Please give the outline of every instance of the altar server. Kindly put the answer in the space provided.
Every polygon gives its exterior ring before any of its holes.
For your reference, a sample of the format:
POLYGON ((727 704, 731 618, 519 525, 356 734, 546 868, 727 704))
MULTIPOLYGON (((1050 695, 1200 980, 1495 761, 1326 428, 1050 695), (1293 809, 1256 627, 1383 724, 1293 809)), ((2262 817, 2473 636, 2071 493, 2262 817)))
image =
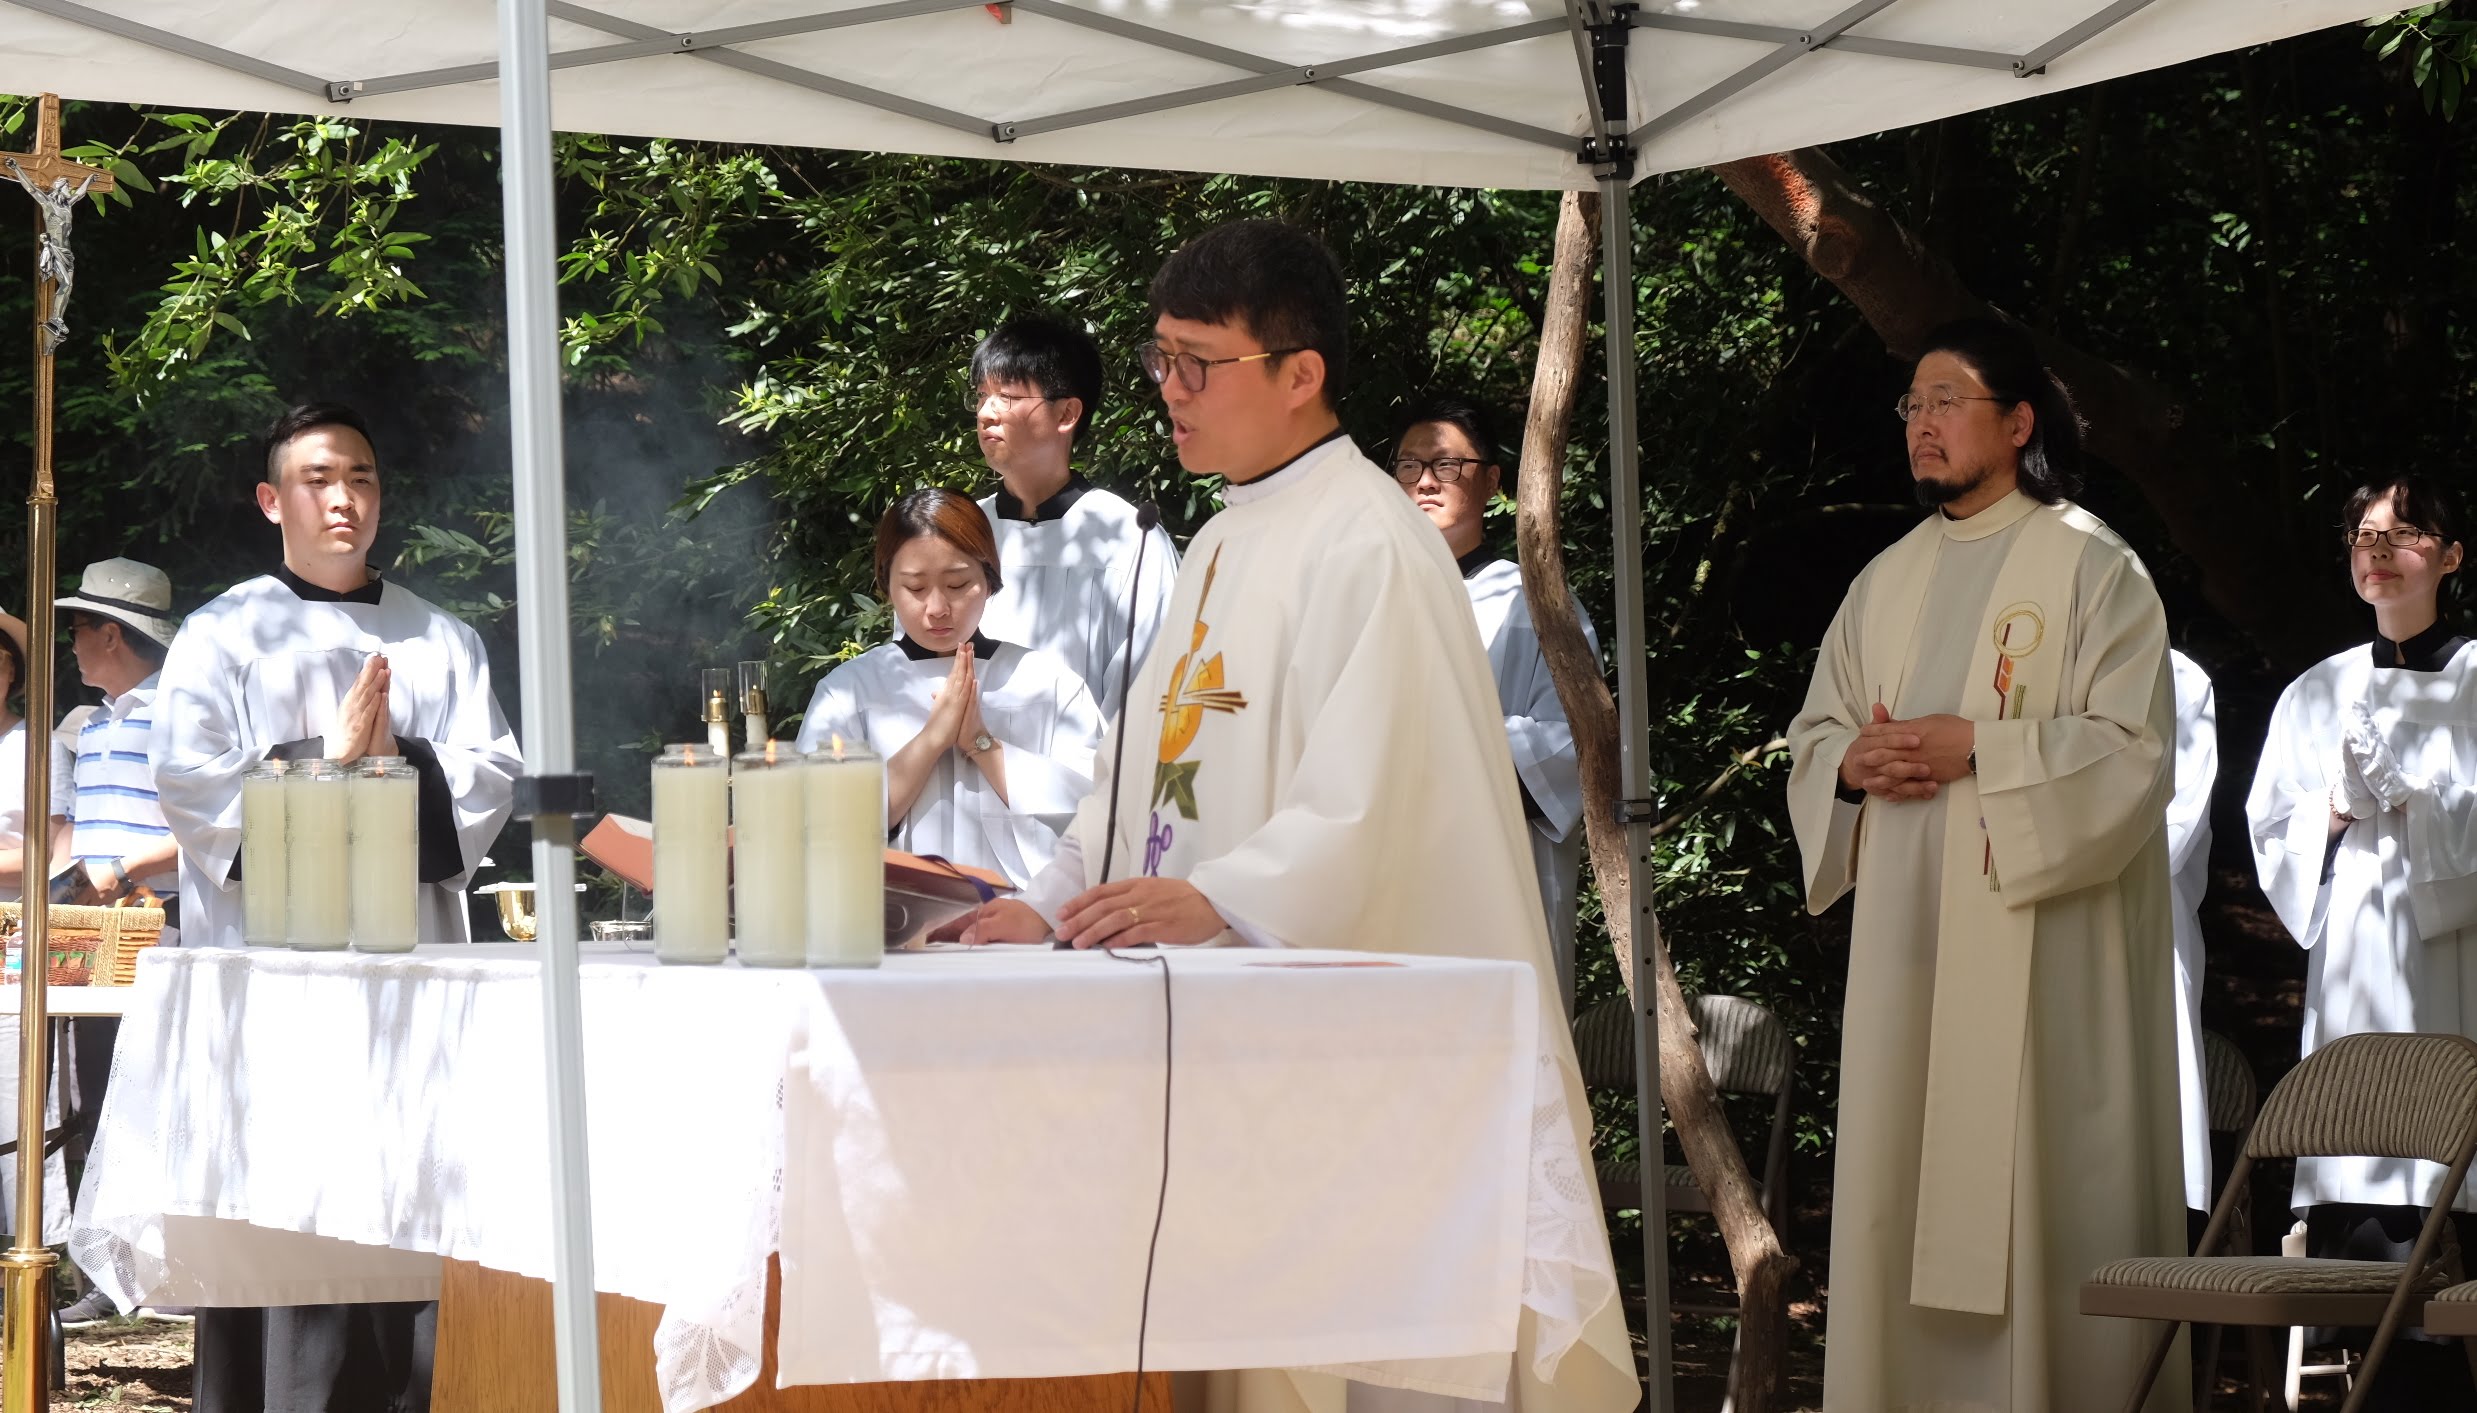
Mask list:
MULTIPOLYGON (((2121 539, 2070 500, 2078 446, 2073 416, 2022 330, 1982 318, 1933 331, 1898 406, 1916 491, 1933 513, 1861 571, 1827 631, 1805 704, 1791 728, 1790 811, 1814 913, 1855 891, 1843 1042, 1824 1403, 1838 1413, 1904 1409, 2075 1410, 2118 1407, 2148 1354, 2154 1328, 2079 1314, 2079 1285, 2108 1260, 2185 1251, 2171 912, 2165 821, 2172 788, 2175 713, 2164 612, 2143 565, 2121 539)), ((2155 1413, 2187 1406, 2187 1378, 2171 1368, 2146 1405, 2155 1413)))
POLYGON ((1052 653, 1091 691, 1104 717, 1116 712, 1124 674, 1143 660, 1159 627, 1179 562, 1170 537, 1158 524, 1147 531, 1138 524, 1136 505, 1090 481, 1071 464, 1076 447, 1088 436, 1102 393, 1102 361, 1092 338, 1079 327, 1053 315, 1021 315, 1001 323, 973 351, 967 403, 975 418, 980 450, 1002 487, 978 503, 995 527, 999 571, 1006 586, 990 595, 983 626, 995 638, 1052 653))
MULTIPOLYGON (((2277 914, 2309 958, 2301 1050, 2308 1054, 2342 1036, 2362 1032, 2437 1032, 2477 1037, 2477 649, 2439 609, 2441 582, 2463 566, 2463 524, 2447 492, 2425 476, 2409 475, 2368 484, 2348 500, 2341 521, 2353 588, 2374 610, 2377 637, 2313 666, 2282 692, 2246 804, 2258 880, 2277 914)), ((2434 1164, 2381 1158, 2304 1158, 2297 1163, 2292 1202, 2307 1222, 2309 1255, 2403 1261, 2443 1174, 2434 1164)), ((2456 1348, 2409 1340, 2387 1355, 2371 1406, 2405 1408, 2477 1407, 2465 1364, 2456 1348)), ((2477 1211, 2477 1178, 2450 1199, 2459 1212, 2477 1211)), ((2477 1225, 2462 1220, 2464 1245, 2477 1237, 2477 1225)))
MULTIPOLYGON (((1502 716, 1469 608, 1440 535, 1342 432, 1337 413, 1346 372, 1348 321, 1340 269, 1315 237, 1277 221, 1237 221, 1201 234, 1171 257, 1152 284, 1153 332, 1136 354, 1160 390, 1180 461, 1192 474, 1221 477, 1225 506, 1192 541, 1171 599, 1164 642, 1140 667, 1120 725, 1129 750, 1122 770, 1105 743, 1096 782, 1053 861, 1022 897, 986 905, 963 930, 972 941, 1065 939, 1080 947, 1218 942, 1448 954, 1521 961, 1536 970, 1542 1039, 1584 1152, 1590 1123, 1558 997, 1502 716)), ((1534 1251, 1534 1277, 1555 1287, 1554 1309, 1524 1311, 1516 1357, 1426 1361, 1416 1379, 1427 1392, 1491 1401, 1512 1397, 1527 1409, 1624 1410, 1640 1397, 1615 1289, 1605 1278, 1606 1235, 1586 1176, 1558 1257, 1534 1251)), ((1227 1377, 1213 1395, 1243 1413, 1336 1409, 1367 1394, 1331 1373, 1266 1371, 1227 1377)))
MULTIPOLYGON (((162 669, 151 748, 162 806, 180 847, 186 938, 194 945, 241 945, 240 786, 247 767, 270 756, 355 761, 366 755, 402 755, 419 776, 420 941, 469 940, 464 883, 508 815, 520 751, 493 695, 483 646, 468 626, 369 569, 367 558, 380 523, 381 477, 365 424, 349 407, 313 403, 287 411, 271 428, 258 506, 281 533, 283 559, 275 573, 245 581, 187 617, 162 669)), ((201 1310, 197 1321, 197 1413, 376 1408, 398 1413, 427 1408, 436 1303, 201 1310)))
POLYGON ((2183 1150, 2185 1204, 2189 1213, 2206 1214, 2215 1203, 2201 1019, 2201 995, 2205 970, 2205 951, 2198 912, 2208 886, 2211 840, 2210 805, 2218 768, 2214 690, 2206 671, 2181 651, 2170 650, 2177 719, 2174 793, 2166 813, 2174 930, 2178 1087, 2183 1150))
MULTIPOLYGON (((1529 844, 1562 988, 1571 1000, 1578 884, 1584 841, 1581 782, 1573 735, 1537 636, 1517 561, 1492 554, 1482 542, 1488 505, 1510 479, 1489 417, 1477 404, 1448 396, 1420 408, 1404 421, 1396 438, 1389 470, 1443 536, 1467 589, 1487 655, 1515 764, 1529 844)), ((1577 601, 1574 609, 1596 660, 1598 646, 1593 626, 1577 601)))
POLYGON ((1049 862, 1062 829, 1091 785, 1093 753, 1101 732, 1101 719, 1085 684, 1055 654, 992 639, 982 631, 985 609, 1003 581, 988 520, 972 500, 932 487, 908 493, 880 520, 875 557, 877 586, 893 608, 903 636, 838 666, 817 685, 797 739, 804 752, 838 740, 864 744, 887 760, 888 815, 896 848, 1000 872, 1020 887, 1049 862))
POLYGON ((422 942, 470 941, 465 882, 506 819, 521 763, 518 746, 493 694, 485 651, 471 628, 367 567, 379 523, 381 477, 359 414, 337 404, 312 404, 285 413, 269 434, 268 477, 256 490, 262 513, 282 530, 283 560, 274 573, 245 581, 188 616, 164 662, 151 748, 163 809, 180 846, 185 937, 194 945, 240 946, 242 910, 238 876, 241 776, 265 758, 356 761, 365 755, 402 755, 418 775, 422 942))

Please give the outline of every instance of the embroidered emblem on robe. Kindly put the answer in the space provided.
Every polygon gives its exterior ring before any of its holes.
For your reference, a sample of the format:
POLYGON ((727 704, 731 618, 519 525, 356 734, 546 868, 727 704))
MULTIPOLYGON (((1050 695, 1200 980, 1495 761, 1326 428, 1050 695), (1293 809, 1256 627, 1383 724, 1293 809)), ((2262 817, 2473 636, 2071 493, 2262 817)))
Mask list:
POLYGON ((1184 819, 1199 818, 1195 782, 1202 761, 1183 759, 1196 742, 1206 711, 1234 714, 1247 706, 1243 693, 1224 688, 1225 672, 1222 654, 1202 655, 1210 627, 1204 616, 1218 567, 1218 547, 1206 573, 1190 635, 1190 650, 1175 663, 1161 704, 1162 722, 1155 782, 1150 807, 1157 812, 1167 799, 1184 819))

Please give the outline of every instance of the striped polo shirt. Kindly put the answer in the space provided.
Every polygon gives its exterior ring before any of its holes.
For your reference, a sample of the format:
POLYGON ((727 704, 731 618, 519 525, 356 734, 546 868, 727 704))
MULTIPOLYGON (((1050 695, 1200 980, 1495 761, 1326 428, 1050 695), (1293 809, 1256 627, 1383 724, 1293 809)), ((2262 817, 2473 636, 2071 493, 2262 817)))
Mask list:
MULTIPOLYGON (((153 676, 94 710, 78 733, 73 783, 71 854, 78 860, 117 860, 159 845, 171 833, 160 805, 149 754, 153 706, 160 675, 153 676)), ((178 866, 138 880, 166 898, 178 891, 178 866)))

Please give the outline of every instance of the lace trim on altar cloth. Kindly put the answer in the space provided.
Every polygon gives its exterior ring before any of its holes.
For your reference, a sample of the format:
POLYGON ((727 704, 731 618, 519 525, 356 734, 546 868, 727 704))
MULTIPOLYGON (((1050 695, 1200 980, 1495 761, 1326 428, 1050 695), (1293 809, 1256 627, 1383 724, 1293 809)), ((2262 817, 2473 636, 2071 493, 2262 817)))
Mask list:
POLYGON ((780 1249, 787 1128, 784 1111, 790 1075, 777 1077, 774 1099, 777 1120, 768 1126, 771 1163, 770 1200, 751 1203, 749 1231, 737 1249, 759 1253, 754 1268, 740 1271, 736 1280, 709 1295, 686 1293, 666 1305, 653 1339, 656 1378, 666 1413, 689 1413, 720 1405, 753 1386, 761 1370, 768 1289, 768 1256, 780 1249))

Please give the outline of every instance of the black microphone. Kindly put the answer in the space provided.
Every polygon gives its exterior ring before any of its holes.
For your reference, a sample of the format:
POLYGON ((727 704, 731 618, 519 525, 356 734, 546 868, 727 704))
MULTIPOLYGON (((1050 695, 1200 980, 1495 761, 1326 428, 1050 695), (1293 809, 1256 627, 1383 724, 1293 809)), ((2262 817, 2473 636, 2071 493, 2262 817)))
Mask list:
POLYGON ((1137 507, 1137 556, 1130 584, 1126 625, 1122 644, 1121 697, 1115 716, 1113 733, 1115 737, 1108 826, 1100 874, 1094 884, 1108 883, 1118 839, 1118 818, 1125 739, 1124 733, 1133 664, 1133 641, 1147 536, 1159 525, 1160 513, 1157 504, 1147 500, 1137 507))

